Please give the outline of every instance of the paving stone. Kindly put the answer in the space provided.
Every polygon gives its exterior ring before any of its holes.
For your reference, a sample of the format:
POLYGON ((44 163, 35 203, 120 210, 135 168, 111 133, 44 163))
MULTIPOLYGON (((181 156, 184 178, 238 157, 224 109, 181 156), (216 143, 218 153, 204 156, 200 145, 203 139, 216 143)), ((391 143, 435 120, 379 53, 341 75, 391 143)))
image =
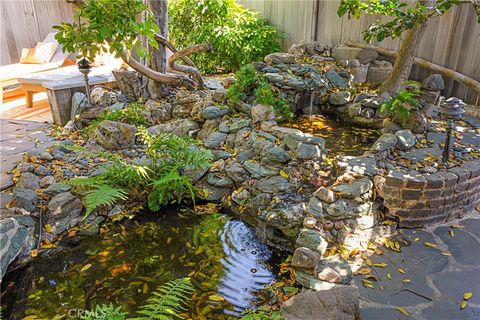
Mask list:
POLYGON ((406 317, 401 314, 397 309, 385 307, 379 308, 371 308, 373 307, 366 308, 362 308, 361 306, 360 311, 361 319, 370 320, 397 320, 406 319, 406 317))
POLYGON ((458 307, 461 300, 461 296, 453 302, 442 299, 437 302, 427 309, 423 310, 422 315, 424 319, 440 320, 476 320, 480 318, 480 309, 469 306, 462 310, 458 307))
POLYGON ((448 247, 449 252, 450 252, 455 260, 460 263, 465 265, 480 266, 480 242, 471 235, 465 231, 461 229, 454 229, 455 236, 451 237, 449 233, 450 227, 446 226, 442 226, 437 228, 436 228, 434 232, 448 247))
POLYGON ((480 219, 476 219, 472 218, 471 219, 467 219, 463 220, 460 224, 464 226, 465 226, 465 229, 464 230, 469 232, 474 235, 480 238, 480 219))
POLYGON ((442 294, 444 298, 441 300, 447 300, 457 304, 462 299, 464 292, 472 292, 473 296, 467 301, 471 304, 478 305, 480 304, 480 278, 478 269, 471 269, 473 270, 451 271, 439 273, 433 276, 433 282, 435 286, 442 294))
MULTIPOLYGON (((379 256, 375 255, 370 257, 372 263, 377 263, 384 262, 388 266, 384 268, 379 268, 373 267, 375 276, 380 280, 373 285, 376 287, 372 290, 359 285, 359 291, 361 296, 364 300, 396 306, 410 306, 428 302, 429 300, 420 296, 424 296, 433 299, 434 295, 433 289, 429 287, 427 280, 427 275, 438 273, 447 268, 448 258, 442 255, 440 250, 428 247, 423 245, 424 242, 435 242, 432 234, 426 231, 418 230, 409 230, 405 229, 403 232, 406 240, 412 242, 411 246, 401 248, 401 253, 397 253, 385 248, 383 254, 379 256), (401 281, 405 279, 410 279, 411 283, 405 284, 401 281), (391 281, 386 278, 388 271, 391 275, 391 281), (402 268, 405 272, 405 274, 398 272, 398 268, 402 268), (384 287, 384 291, 379 289, 380 285, 384 287), (412 241, 418 237, 420 241, 412 241)), ((361 281, 362 277, 357 277, 357 282, 361 281)))

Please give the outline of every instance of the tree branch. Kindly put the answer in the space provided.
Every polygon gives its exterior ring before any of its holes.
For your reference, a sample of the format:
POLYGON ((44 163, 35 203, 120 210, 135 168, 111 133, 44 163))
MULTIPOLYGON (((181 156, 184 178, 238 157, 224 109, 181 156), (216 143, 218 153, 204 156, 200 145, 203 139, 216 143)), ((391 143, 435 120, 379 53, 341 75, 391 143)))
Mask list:
POLYGON ((199 89, 204 89, 203 79, 200 73, 197 68, 190 66, 180 65, 175 63, 176 60, 181 59, 192 53, 204 52, 208 52, 212 50, 212 44, 199 44, 184 49, 176 52, 170 57, 168 61, 169 67, 173 70, 178 71, 192 75, 195 79, 197 83, 199 89))
POLYGON ((121 54, 122 59, 133 69, 151 79, 158 82, 164 83, 175 86, 180 86, 184 85, 191 89, 195 89, 195 82, 186 76, 169 74, 157 72, 143 65, 133 58, 129 52, 124 49, 121 54))

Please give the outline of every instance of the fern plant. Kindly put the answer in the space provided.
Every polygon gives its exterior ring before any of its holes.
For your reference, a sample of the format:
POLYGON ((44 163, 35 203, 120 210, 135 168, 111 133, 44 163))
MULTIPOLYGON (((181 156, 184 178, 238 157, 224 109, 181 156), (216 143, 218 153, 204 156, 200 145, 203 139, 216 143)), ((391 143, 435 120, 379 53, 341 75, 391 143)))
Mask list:
POLYGON ((87 310, 83 316, 79 317, 83 320, 126 320, 126 313, 122 311, 122 307, 114 307, 111 303, 108 305, 97 305, 94 310, 87 310))
POLYGON ((96 176, 98 177, 78 178, 71 179, 64 182, 66 184, 71 185, 83 190, 86 190, 84 194, 83 201, 86 211, 82 219, 85 220, 95 208, 105 205, 113 205, 121 200, 126 200, 128 193, 123 189, 114 187, 104 180, 104 176, 96 176))
POLYGON ((137 312, 139 316, 133 320, 147 320, 151 319, 168 320, 175 318, 183 319, 180 314, 187 310, 184 305, 187 301, 191 299, 191 295, 194 290, 189 278, 180 278, 166 283, 158 288, 147 301, 147 304, 141 307, 137 312))
MULTIPOLYGON (((194 290, 189 278, 180 278, 168 282, 157 288, 144 306, 140 307, 137 312, 139 316, 134 318, 128 318, 131 320, 149 320, 153 319, 166 320, 170 320, 173 318, 183 319, 181 313, 186 311, 185 304, 189 301, 194 290)), ((116 307, 111 304, 109 305, 97 305, 95 309, 88 311, 80 318, 84 320, 123 320, 127 319, 121 307, 116 307)))
MULTIPOLYGON (((171 134, 161 134, 157 136, 150 135, 145 128, 139 128, 139 134, 146 147, 145 151, 148 158, 145 165, 140 165, 129 163, 113 153, 104 151, 101 156, 110 160, 110 164, 102 167, 103 173, 94 177, 80 177, 71 179, 65 182, 84 192, 83 200, 86 208, 84 219, 96 208, 103 205, 112 205, 127 198, 127 194, 146 195, 149 208, 153 211, 158 211, 162 205, 181 201, 185 195, 190 196, 194 202, 194 191, 191 179, 183 173, 187 170, 196 170, 209 166, 213 156, 210 151, 199 147, 197 141, 187 137, 181 137, 171 134), (141 192, 130 192, 136 190, 141 192)), ((80 151, 98 155, 83 148, 74 148, 80 151)))

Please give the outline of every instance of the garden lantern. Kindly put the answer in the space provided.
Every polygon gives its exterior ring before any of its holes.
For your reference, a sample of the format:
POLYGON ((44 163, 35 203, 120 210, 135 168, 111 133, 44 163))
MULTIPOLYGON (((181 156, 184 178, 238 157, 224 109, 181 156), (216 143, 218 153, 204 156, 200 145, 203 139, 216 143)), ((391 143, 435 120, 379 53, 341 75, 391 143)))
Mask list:
POLYGON ((442 102, 441 107, 441 116, 448 121, 447 126, 446 136, 444 148, 442 155, 442 160, 445 165, 448 165, 450 146, 451 137, 454 126, 454 121, 460 119, 465 111, 464 110, 465 103, 461 100, 455 97, 452 97, 442 102))
POLYGON ((91 70, 90 63, 86 58, 82 58, 77 64, 80 72, 84 75, 84 79, 86 91, 86 94, 88 102, 90 103, 90 96, 89 81, 88 74, 89 74, 91 70))

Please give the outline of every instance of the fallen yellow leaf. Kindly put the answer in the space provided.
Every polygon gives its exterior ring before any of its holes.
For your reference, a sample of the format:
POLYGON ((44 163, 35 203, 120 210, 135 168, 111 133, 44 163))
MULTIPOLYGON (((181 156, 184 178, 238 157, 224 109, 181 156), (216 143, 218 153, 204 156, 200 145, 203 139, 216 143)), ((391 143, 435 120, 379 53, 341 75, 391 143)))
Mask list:
POLYGON ((471 292, 465 292, 463 296, 464 301, 465 300, 469 300, 471 297, 472 299, 473 293, 471 292))
POLYGON ((454 233, 453 229, 450 229, 449 231, 449 235, 452 237, 454 237, 455 234, 454 233))
POLYGON ((402 282, 406 284, 411 282, 411 280, 409 279, 403 279, 402 282))
POLYGON ((210 295, 209 298, 210 300, 215 301, 224 301, 225 299, 224 297, 216 294, 212 295, 210 295))
POLYGON ((279 170, 281 171, 279 172, 282 177, 286 179, 289 179, 289 175, 283 170, 279 170))
POLYGON ((374 263, 373 266, 378 267, 382 267, 382 268, 387 266, 387 264, 385 263, 374 263))
POLYGON ((437 245, 433 243, 429 242, 424 242, 424 245, 428 247, 435 248, 437 248, 437 245))
POLYGON ((52 229, 51 230, 51 225, 49 224, 45 224, 45 229, 47 233, 51 233, 52 229))
POLYGON ((387 279, 391 280, 391 274, 388 272, 386 275, 387 279))
POLYGON ((403 274, 405 274, 405 271, 401 268, 396 269, 399 270, 397 271, 403 274))
POLYGON ((401 313, 406 316, 409 316, 409 314, 404 308, 400 307, 396 307, 397 310, 401 313))
POLYGON ((460 308, 462 309, 466 308, 468 303, 466 302, 468 301, 463 300, 460 304, 460 308))
POLYGON ((87 270, 92 267, 92 264, 87 264, 81 268, 80 272, 83 272, 87 270))

